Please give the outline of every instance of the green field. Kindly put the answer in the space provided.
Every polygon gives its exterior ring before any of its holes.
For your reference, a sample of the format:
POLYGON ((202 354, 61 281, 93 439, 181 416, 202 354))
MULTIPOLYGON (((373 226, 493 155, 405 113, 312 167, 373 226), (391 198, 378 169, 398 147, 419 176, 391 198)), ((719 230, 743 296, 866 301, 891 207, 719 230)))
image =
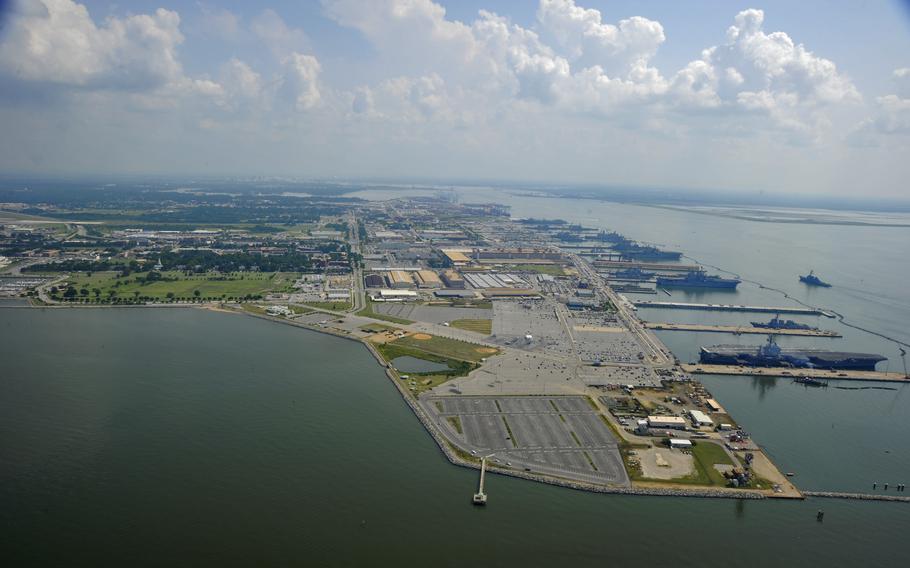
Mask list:
POLYGON ((91 301, 126 300, 178 301, 247 299, 269 293, 290 291, 297 277, 297 273, 255 273, 205 274, 187 276, 181 272, 160 272, 162 280, 146 281, 147 273, 133 273, 126 277, 119 277, 117 272, 96 272, 94 273, 73 273, 67 281, 78 291, 77 299, 87 299, 91 301), (81 290, 88 290, 88 295, 83 294, 81 290))
MULTIPOLYGON (((707 486, 726 487, 727 481, 723 476, 714 466, 715 464, 730 465, 735 465, 724 449, 718 444, 698 440, 693 446, 691 452, 693 456, 694 472, 687 476, 660 482, 686 485, 707 486)), ((630 478, 634 480, 649 481, 651 479, 642 477, 640 471, 635 472, 630 471, 630 478)))
POLYGON ((425 339, 416 339, 413 334, 396 340, 387 345, 407 347, 443 357, 477 363, 482 359, 497 354, 498 350, 458 340, 435 336, 425 339))
POLYGON ((343 311, 348 310, 352 307, 350 302, 337 301, 337 302, 326 301, 324 302, 306 302, 305 305, 316 308, 325 310, 338 311, 343 311))
POLYGON ((488 319, 459 319, 450 322, 451 327, 462 329, 486 335, 492 334, 492 320, 488 319))

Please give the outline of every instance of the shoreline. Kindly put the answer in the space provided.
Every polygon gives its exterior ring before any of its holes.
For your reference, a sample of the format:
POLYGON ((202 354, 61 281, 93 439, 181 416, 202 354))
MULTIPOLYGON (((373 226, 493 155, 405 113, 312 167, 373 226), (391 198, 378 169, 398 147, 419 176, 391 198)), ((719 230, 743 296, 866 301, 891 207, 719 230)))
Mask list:
MULTIPOLYGON (((824 491, 799 491, 799 496, 769 494, 765 491, 722 488, 621 487, 593 484, 504 468, 494 465, 487 465, 487 471, 515 478, 592 493, 638 496, 700 498, 746 500, 805 500, 809 498, 832 498, 869 501, 910 502, 910 497, 824 491)), ((386 377, 395 387, 405 404, 417 418, 447 460, 455 466, 480 470, 480 461, 463 458, 440 431, 414 397, 405 390, 395 372, 371 343, 359 337, 264 314, 210 304, 118 305, 62 305, 38 306, 30 304, 5 307, 14 308, 141 308, 191 308, 251 317, 349 340, 363 345, 385 372, 386 377)), ((329 314, 333 312, 315 309, 329 314)))

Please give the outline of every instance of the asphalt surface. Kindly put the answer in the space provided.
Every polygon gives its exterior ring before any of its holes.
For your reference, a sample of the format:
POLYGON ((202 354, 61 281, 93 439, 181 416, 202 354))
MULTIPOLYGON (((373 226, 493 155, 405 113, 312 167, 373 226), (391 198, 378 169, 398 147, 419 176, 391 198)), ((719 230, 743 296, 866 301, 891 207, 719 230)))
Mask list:
POLYGON ((629 485, 615 437, 586 399, 580 396, 508 396, 502 397, 435 396, 422 398, 421 403, 443 432, 455 445, 478 456, 494 454, 491 460, 501 466, 590 483, 618 485, 629 485), (449 419, 458 417, 462 432, 458 432, 449 419))

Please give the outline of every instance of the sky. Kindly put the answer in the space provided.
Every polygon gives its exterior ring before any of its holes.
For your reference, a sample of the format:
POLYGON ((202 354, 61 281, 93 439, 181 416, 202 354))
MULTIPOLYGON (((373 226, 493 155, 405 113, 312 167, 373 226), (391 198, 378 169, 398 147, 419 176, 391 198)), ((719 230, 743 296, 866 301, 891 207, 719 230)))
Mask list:
POLYGON ((304 179, 446 179, 698 189, 795 195, 910 199, 910 2, 893 0, 633 2, 609 0, 330 0, 261 2, 198 0, 95 1, 53 0, 0 0, 0 174, 66 175, 143 174, 239 176, 291 176, 304 179))

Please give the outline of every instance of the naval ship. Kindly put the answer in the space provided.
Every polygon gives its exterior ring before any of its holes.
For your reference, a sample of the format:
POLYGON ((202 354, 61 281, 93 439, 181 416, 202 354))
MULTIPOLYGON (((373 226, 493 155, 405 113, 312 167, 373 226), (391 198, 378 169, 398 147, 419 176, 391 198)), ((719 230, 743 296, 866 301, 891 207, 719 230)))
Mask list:
POLYGON ((877 363, 888 359, 877 354, 831 351, 818 349, 784 348, 777 345, 773 336, 769 336, 767 343, 761 346, 719 345, 700 348, 700 362, 706 364, 729 365, 757 367, 787 367, 854 370, 874 371, 877 363))
POLYGON ((802 276, 804 275, 799 276, 799 280, 804 283, 810 286, 816 286, 821 287, 830 288, 832 285, 823 281, 816 276, 813 271, 810 270, 810 274, 802 276))
POLYGON ((648 280, 656 276, 656 272, 650 272, 644 271, 639 268, 629 268, 631 269, 626 269, 615 271, 609 277, 615 279, 634 280, 648 280))
POLYGON ((799 323, 793 320, 784 320, 780 319, 779 315, 775 315, 769 322, 750 322, 753 327, 762 328, 793 330, 813 330, 817 331, 818 329, 807 324, 799 323))
POLYGON ((725 278, 714 275, 708 275, 703 271, 690 271, 684 276, 658 276, 656 280, 657 286, 667 288, 708 288, 735 289, 741 280, 734 278, 725 278))

